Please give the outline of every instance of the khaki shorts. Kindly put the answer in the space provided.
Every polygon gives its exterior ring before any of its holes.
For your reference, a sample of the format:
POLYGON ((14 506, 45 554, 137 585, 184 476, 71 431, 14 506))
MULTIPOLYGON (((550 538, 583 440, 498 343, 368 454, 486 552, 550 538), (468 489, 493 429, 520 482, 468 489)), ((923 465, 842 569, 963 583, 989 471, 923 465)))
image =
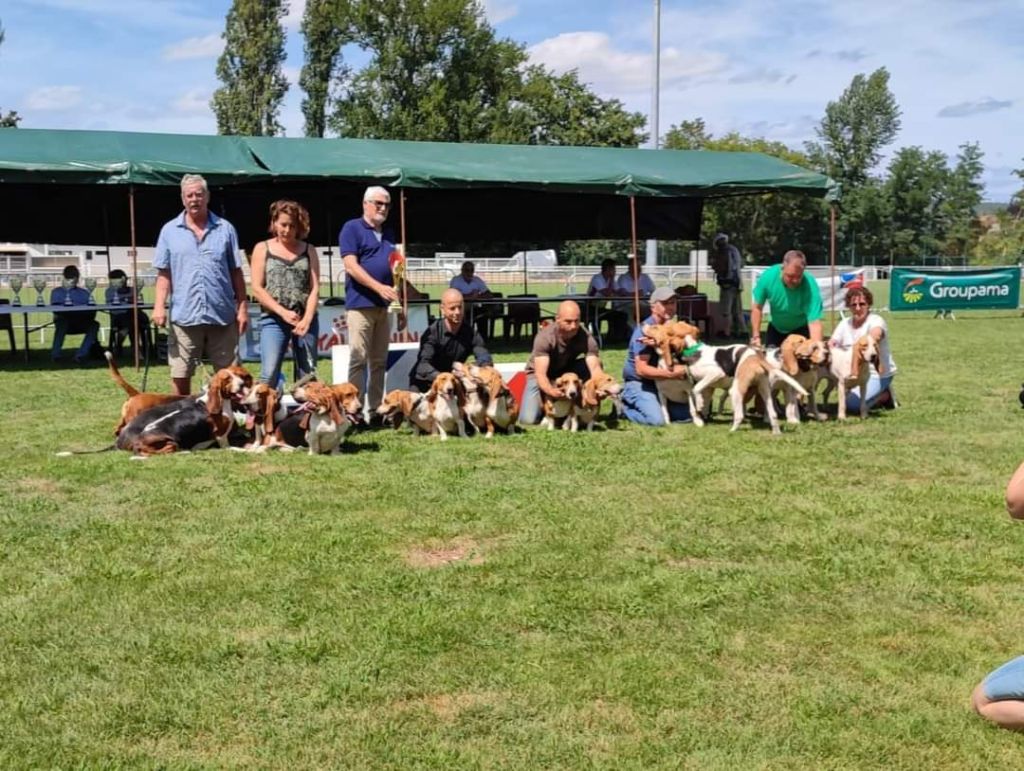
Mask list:
POLYGON ((168 360, 171 378, 191 378, 197 366, 204 357, 208 359, 212 367, 216 370, 229 366, 237 360, 238 328, 236 322, 226 325, 210 325, 180 326, 172 323, 168 344, 168 360))

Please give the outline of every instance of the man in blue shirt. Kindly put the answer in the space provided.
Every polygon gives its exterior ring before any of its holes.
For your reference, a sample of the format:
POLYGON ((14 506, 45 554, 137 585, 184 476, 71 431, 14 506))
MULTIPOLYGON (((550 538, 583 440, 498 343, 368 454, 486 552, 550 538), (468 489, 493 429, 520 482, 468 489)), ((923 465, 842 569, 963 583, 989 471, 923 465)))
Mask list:
MULTIPOLYGON (((669 370, 658 367, 659 354, 657 348, 649 345, 643 334, 643 326, 668 323, 675 316, 677 301, 673 290, 662 287, 655 290, 651 295, 651 315, 633 330, 623 371, 624 386, 622 398, 625 418, 641 425, 664 426, 664 418, 655 381, 659 379, 686 379, 686 370, 683 365, 673 363, 669 370)), ((690 422, 689 404, 667 401, 669 418, 673 422, 690 422)))
MULTIPOLYGON (((95 310, 90 311, 83 310, 70 312, 54 312, 55 333, 50 355, 54 361, 59 361, 66 334, 84 334, 82 342, 73 360, 79 364, 86 362, 90 350, 97 340, 100 325, 95 319, 95 310)), ((79 269, 73 265, 67 265, 63 271, 64 286, 53 289, 51 294, 50 305, 61 305, 86 306, 89 301, 89 292, 78 286, 80 275, 79 269)))
POLYGON ((174 393, 188 396, 195 367, 206 354, 214 370, 229 366, 236 360, 238 339, 248 326, 247 298, 237 234, 234 227, 226 220, 209 211, 209 192, 205 178, 188 173, 181 179, 181 195, 184 211, 162 227, 158 240, 152 265, 158 272, 152 322, 157 328, 167 323, 166 303, 169 294, 173 295, 168 356, 174 393))
POLYGON ((346 320, 350 350, 348 380, 358 388, 371 416, 371 425, 380 426, 380 419, 376 413, 383 396, 390 331, 388 304, 398 299, 389 258, 395 247, 393 235, 383 229, 390 210, 390 195, 384 187, 370 186, 364 192, 362 216, 345 222, 339 234, 339 245, 346 273, 346 320), (367 387, 367 369, 369 369, 369 383, 367 387))

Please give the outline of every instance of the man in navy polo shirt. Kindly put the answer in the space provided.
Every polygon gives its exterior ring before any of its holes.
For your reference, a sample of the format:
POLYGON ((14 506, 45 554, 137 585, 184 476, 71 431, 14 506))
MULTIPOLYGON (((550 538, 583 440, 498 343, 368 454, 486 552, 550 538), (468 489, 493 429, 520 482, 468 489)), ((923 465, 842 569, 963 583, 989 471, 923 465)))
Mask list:
POLYGON ((376 411, 382 401, 390 333, 387 304, 398 299, 389 259, 391 252, 395 250, 393 236, 382 229, 390 209, 390 195, 384 187, 370 186, 364 192, 362 216, 345 222, 340 232, 339 245, 346 273, 346 314, 350 351, 348 381, 357 387, 372 416, 371 422, 379 421, 376 411), (367 368, 369 368, 369 384, 367 388, 367 368))

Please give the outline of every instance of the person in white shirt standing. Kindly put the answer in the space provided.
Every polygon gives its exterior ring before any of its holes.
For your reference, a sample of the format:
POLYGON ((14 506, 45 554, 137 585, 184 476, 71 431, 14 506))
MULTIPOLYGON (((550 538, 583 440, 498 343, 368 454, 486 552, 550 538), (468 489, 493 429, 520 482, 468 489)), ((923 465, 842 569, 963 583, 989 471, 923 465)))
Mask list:
POLYGON ((847 290, 845 302, 852 315, 838 324, 829 341, 829 347, 847 349, 866 334, 870 334, 875 340, 878 347, 880 363, 879 372, 872 372, 866 388, 866 395, 861 395, 859 387, 852 389, 847 395, 847 411, 859 411, 862 397, 867 399, 869 408, 876 406, 896 406, 892 393, 892 381, 897 369, 891 354, 887 324, 881 316, 870 311, 874 295, 865 287, 854 287, 847 290))

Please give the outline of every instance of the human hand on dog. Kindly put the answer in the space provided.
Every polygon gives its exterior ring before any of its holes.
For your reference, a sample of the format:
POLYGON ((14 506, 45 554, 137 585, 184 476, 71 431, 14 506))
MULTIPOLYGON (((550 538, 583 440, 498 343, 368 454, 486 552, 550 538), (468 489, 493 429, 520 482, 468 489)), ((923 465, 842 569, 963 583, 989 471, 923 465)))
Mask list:
POLYGON ((565 394, 561 389, 555 387, 551 387, 547 392, 548 396, 554 399, 559 399, 564 398, 565 394))

